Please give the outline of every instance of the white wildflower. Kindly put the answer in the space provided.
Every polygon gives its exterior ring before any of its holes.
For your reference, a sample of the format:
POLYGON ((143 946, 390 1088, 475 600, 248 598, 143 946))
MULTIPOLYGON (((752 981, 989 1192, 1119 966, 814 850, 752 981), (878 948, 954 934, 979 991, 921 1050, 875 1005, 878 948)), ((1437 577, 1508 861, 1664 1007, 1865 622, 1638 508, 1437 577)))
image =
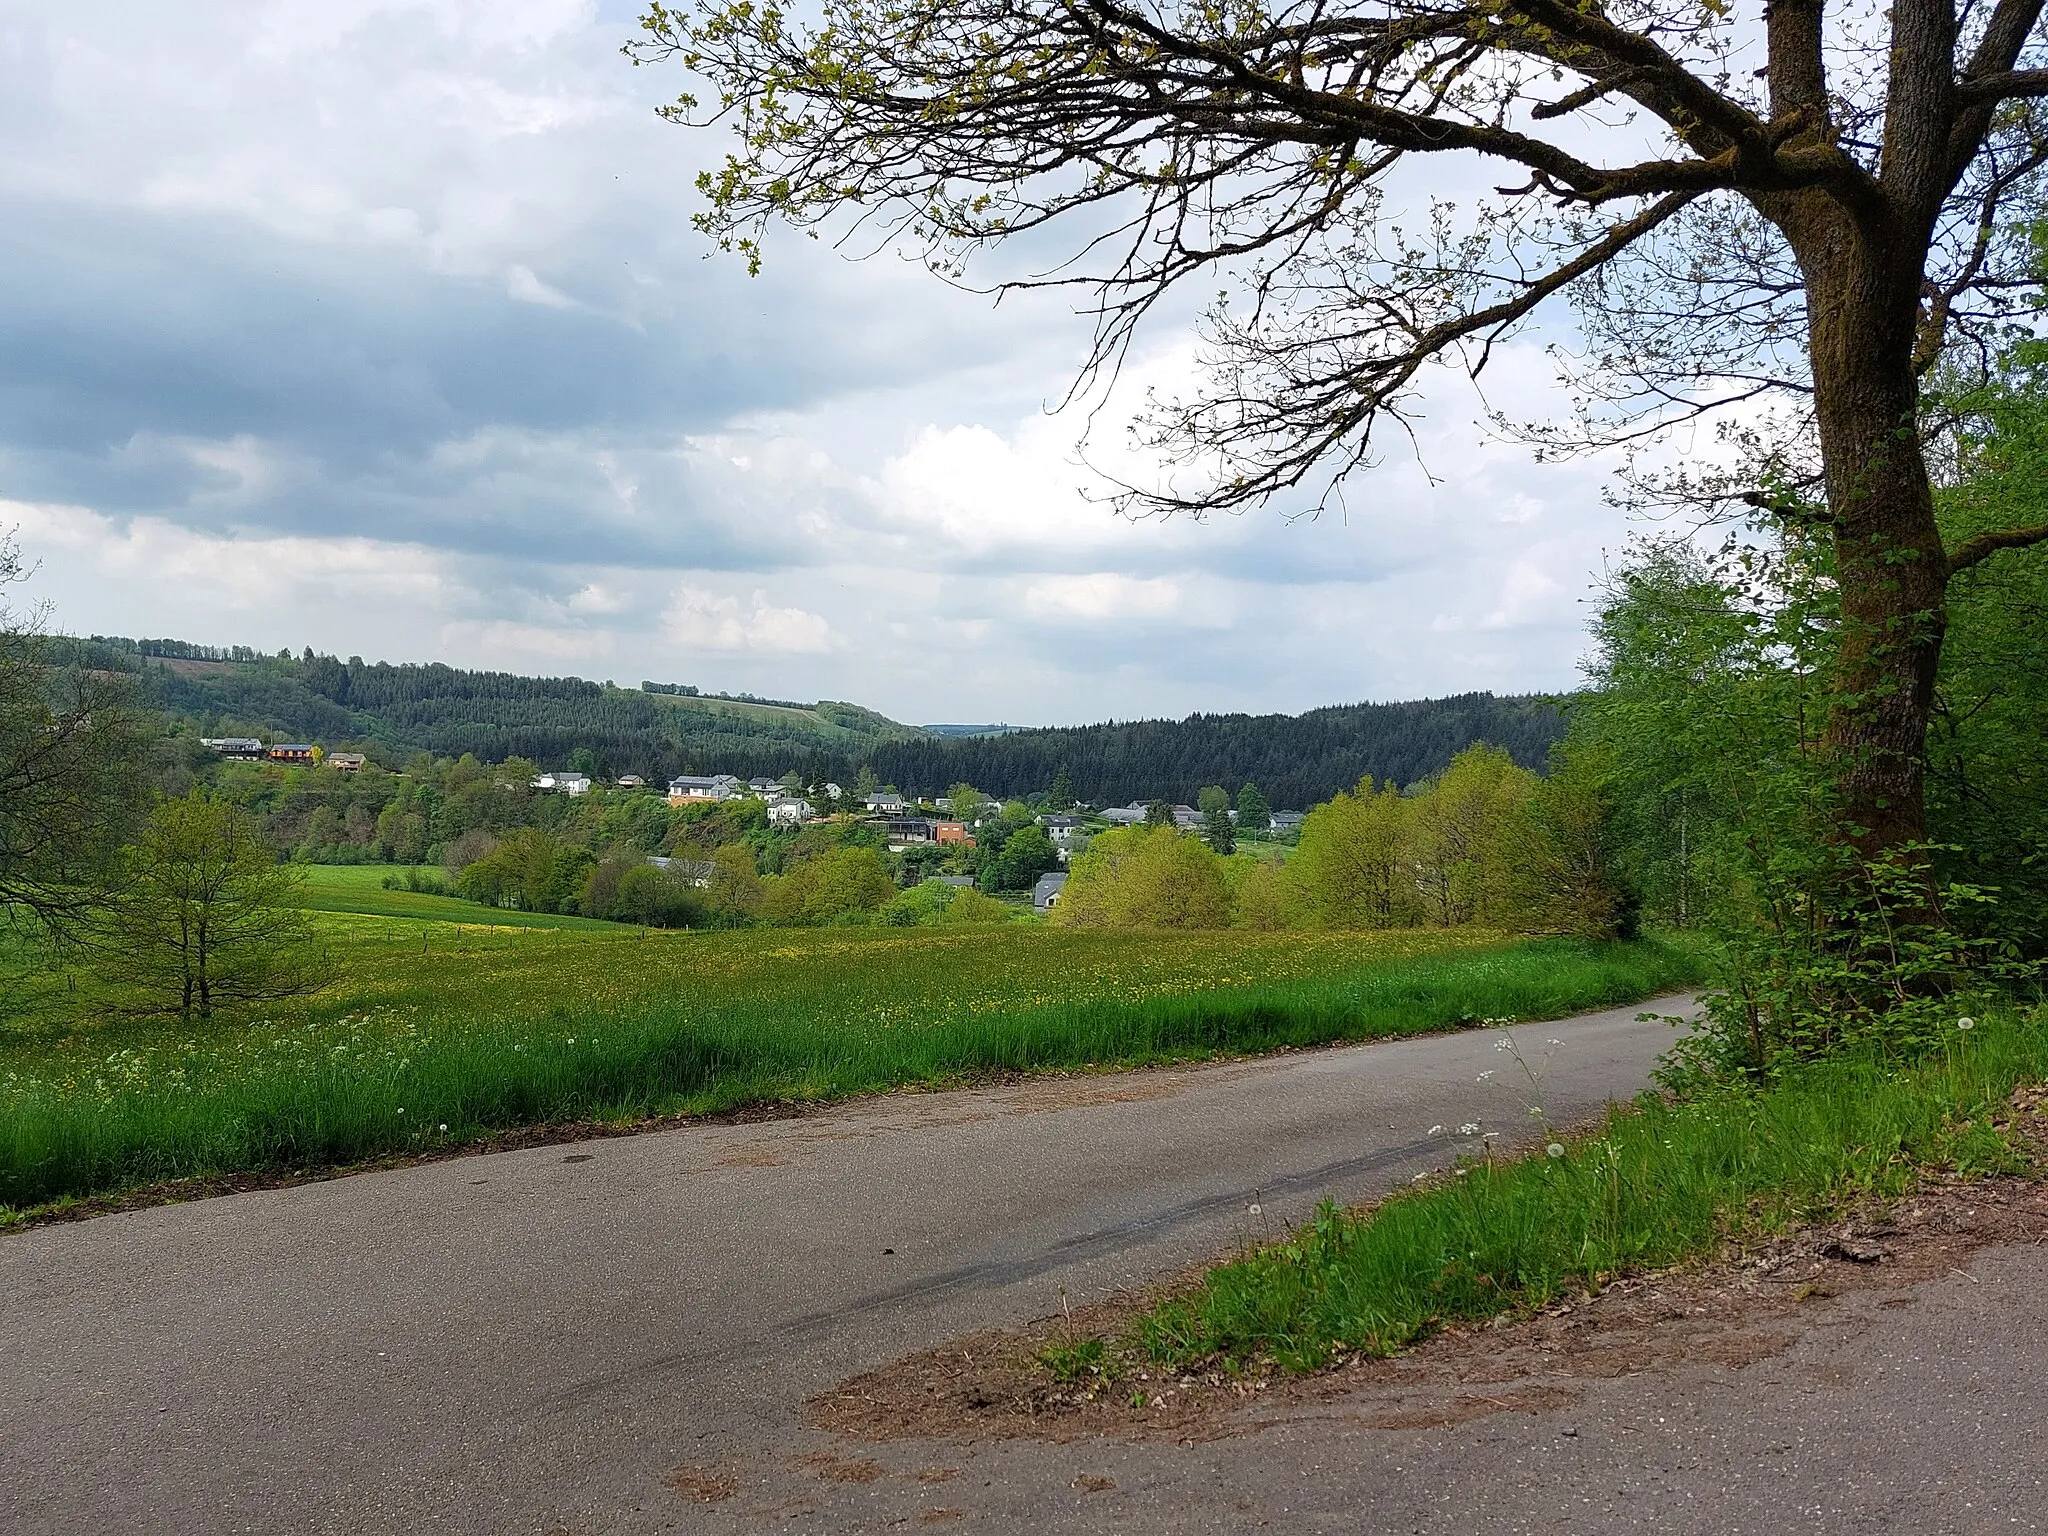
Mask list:
POLYGON ((1957 1028, 1964 1031, 1973 1030, 1976 1026, 1976 1021, 1970 1017, 1962 1017, 1957 1022, 1957 1028))
POLYGON ((1459 1129, 1459 1134, 1467 1136, 1477 1134, 1481 1128, 1479 1122, 1469 1122, 1462 1125, 1459 1129))
POLYGON ((1564 1157, 1565 1149, 1561 1143, 1551 1142, 1545 1148, 1547 1156, 1554 1159, 1564 1157))

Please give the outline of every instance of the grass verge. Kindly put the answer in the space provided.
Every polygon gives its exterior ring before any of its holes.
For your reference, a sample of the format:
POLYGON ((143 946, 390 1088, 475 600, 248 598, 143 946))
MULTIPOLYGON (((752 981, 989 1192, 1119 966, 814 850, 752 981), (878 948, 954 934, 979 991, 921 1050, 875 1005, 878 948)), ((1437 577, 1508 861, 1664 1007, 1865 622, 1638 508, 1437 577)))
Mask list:
POLYGON ((1618 1276, 1666 1267, 1711 1249, 1728 1236, 1769 1233, 1866 1198, 1901 1193, 1935 1170, 1973 1177, 2024 1168, 2027 1153, 2007 1128, 2015 1088, 2048 1080, 2048 1009, 1989 1017, 1932 1058, 1915 1063, 1848 1060, 1818 1064, 1763 1090, 1722 1089, 1671 1104, 1651 1096, 1611 1112, 1596 1130, 1556 1144, 1563 1154, 1467 1165, 1452 1176, 1353 1214, 1327 1207, 1292 1239, 1218 1266, 1192 1292, 1155 1305, 1118 1339, 1063 1339, 1040 1353, 1039 1362, 1056 1380, 1114 1379, 1128 1367, 1312 1370, 1349 1355, 1386 1355, 1445 1325, 1535 1310, 1570 1293, 1596 1290, 1618 1276))
POLYGON ((819 1100, 1003 1073, 1141 1064, 1454 1028, 1485 1017, 1542 1018, 1637 1001, 1695 980, 1693 954, 1663 943, 1603 944, 1551 941, 1387 959, 1288 980, 966 1013, 920 1023, 884 1024, 783 997, 734 997, 710 1008, 679 995, 637 996, 626 1004, 552 1007, 544 1016, 440 1031, 410 1028, 366 1051, 313 1029, 283 1030, 209 1066, 153 1061, 129 1088, 102 1075, 59 1091, 29 1076, 0 1079, 0 1204, 18 1214, 41 1204, 172 1180, 343 1166, 385 1155, 430 1153, 515 1127, 717 1113, 760 1101, 819 1100))

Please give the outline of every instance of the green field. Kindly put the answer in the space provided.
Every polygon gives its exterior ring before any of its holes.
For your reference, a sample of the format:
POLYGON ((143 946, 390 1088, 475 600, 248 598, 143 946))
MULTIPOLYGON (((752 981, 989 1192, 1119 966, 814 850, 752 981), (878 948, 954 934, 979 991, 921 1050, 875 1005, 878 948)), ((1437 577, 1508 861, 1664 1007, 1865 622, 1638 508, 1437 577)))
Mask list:
POLYGON ((383 880, 406 872, 384 864, 349 865, 302 865, 306 881, 300 904, 310 910, 424 920, 469 926, 535 928, 563 931, 621 932, 619 925, 594 919, 491 907, 454 897, 383 888, 383 880))
POLYGON ((346 1164, 382 1154, 424 1151, 520 1126, 720 1111, 753 1101, 818 1099, 1001 1072, 1139 1063, 1452 1027, 1482 1017, 1537 1017, 1638 1000, 1692 980, 1693 958, 1665 944, 1522 943, 1493 932, 1283 933, 1105 933, 1022 924, 963 930, 818 929, 659 933, 588 922, 553 930, 488 920, 510 914, 380 889, 381 870, 322 871, 322 896, 386 911, 399 899, 483 915, 483 922, 322 910, 313 919, 338 980, 320 993, 240 1020, 188 1024, 135 1016, 82 980, 44 973, 0 1019, 0 1205, 16 1208, 168 1179, 346 1164))

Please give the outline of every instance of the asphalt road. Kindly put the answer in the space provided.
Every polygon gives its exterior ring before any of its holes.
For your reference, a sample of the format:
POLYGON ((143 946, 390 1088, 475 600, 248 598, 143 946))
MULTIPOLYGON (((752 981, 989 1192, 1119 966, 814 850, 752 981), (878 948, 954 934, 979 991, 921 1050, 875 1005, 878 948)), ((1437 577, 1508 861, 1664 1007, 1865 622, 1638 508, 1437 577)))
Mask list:
MULTIPOLYGON (((677 1464, 740 1464, 818 1443, 794 1421, 800 1401, 850 1375, 971 1330, 1039 1317, 1285 1229, 1326 1197, 1356 1201, 1450 1160, 1459 1126, 1474 1122, 1524 1136, 1531 1124, 1511 1061, 1478 1032, 1244 1062, 869 1100, 794 1121, 714 1126, 476 1157, 30 1230, 0 1240, 0 1530, 35 1531, 608 1532, 699 1528, 715 1514, 663 1485, 677 1464)), ((1629 1008, 1516 1031, 1549 1115, 1565 1122, 1640 1090, 1671 1032, 1629 1008)), ((1034 1519, 1029 1479, 993 1493, 988 1518, 1005 1527, 1034 1519)), ((865 1526, 868 1514, 798 1502, 783 1512, 824 1529, 865 1526)))

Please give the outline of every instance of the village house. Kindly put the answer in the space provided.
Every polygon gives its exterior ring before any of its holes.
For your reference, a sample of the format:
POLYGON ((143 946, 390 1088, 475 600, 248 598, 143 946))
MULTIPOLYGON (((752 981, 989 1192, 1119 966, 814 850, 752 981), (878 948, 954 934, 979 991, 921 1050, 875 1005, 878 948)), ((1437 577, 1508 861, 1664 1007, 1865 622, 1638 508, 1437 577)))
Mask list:
POLYGON ((1034 910, 1041 914, 1046 914, 1060 901, 1064 887, 1069 877, 1063 873, 1050 873, 1041 877, 1034 886, 1032 896, 1034 910))
POLYGON ((365 754, 346 752, 335 752, 328 755, 325 760, 326 766, 337 771, 352 772, 358 771, 364 767, 367 760, 365 754))
POLYGON ((771 825, 784 826, 800 825, 811 817, 812 811, 808 802, 802 798, 784 797, 770 800, 767 806, 767 815, 771 825))
POLYGON ((889 815, 898 814, 906 810, 906 801, 902 795, 892 792, 875 792, 866 796, 864 801, 865 807, 869 812, 889 815))
POLYGON ((531 787, 537 790, 562 793, 572 796, 578 796, 588 793, 593 782, 586 774, 566 773, 542 773, 531 779, 531 787))
POLYGON ((740 781, 733 775, 722 774, 709 776, 680 776, 670 779, 668 787, 668 800, 673 807, 694 801, 710 801, 719 802, 733 798, 740 793, 740 781))
POLYGON ((319 750, 312 744, 273 744, 265 754, 269 761, 288 764, 313 764, 319 760, 319 750))
POLYGON ((617 787, 624 789, 640 789, 646 787, 646 780, 641 776, 629 774, 622 776, 616 781, 617 787))
POLYGON ((890 848, 928 844, 934 841, 931 821, 914 818, 889 819, 885 824, 885 834, 890 848))
POLYGON ((265 746, 259 738, 201 738, 201 744, 224 757, 248 759, 259 759, 264 756, 265 746))
POLYGON ((975 839, 968 833, 965 823, 957 821, 937 821, 932 824, 933 840, 940 844, 956 844, 967 847, 976 847, 975 839))

